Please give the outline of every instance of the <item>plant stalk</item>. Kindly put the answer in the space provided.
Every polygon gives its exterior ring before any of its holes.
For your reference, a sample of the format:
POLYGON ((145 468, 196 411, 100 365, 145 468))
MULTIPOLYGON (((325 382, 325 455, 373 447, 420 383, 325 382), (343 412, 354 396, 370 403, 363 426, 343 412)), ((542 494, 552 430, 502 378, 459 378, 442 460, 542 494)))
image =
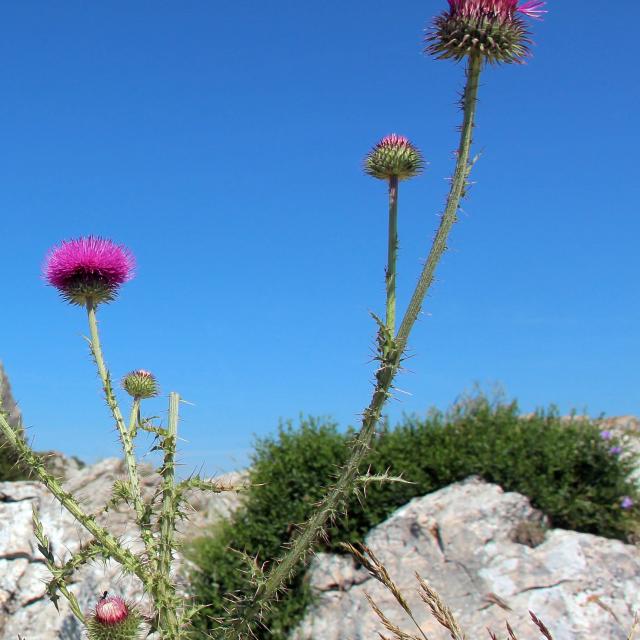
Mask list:
POLYGON ((388 235, 388 257, 386 273, 386 326, 391 336, 395 337, 396 299, 396 268, 398 244, 397 219, 398 209, 398 176, 393 175, 389 179, 389 212, 388 235))
POLYGON ((452 227, 456 221, 460 201, 467 187, 467 179, 472 168, 469 161, 475 117, 479 81, 483 57, 476 54, 469 57, 466 71, 467 81, 462 100, 463 120, 455 170, 444 213, 427 259, 398 332, 397 343, 399 351, 404 352, 410 332, 420 312, 427 292, 433 281, 435 270, 446 248, 446 243, 452 227))
POLYGON ((58 501, 99 543, 106 552, 130 572, 136 575, 148 589, 149 585, 149 576, 140 560, 128 550, 122 547, 116 538, 96 522, 95 516, 85 513, 73 496, 64 490, 58 481, 47 471, 43 461, 19 435, 15 433, 2 414, 0 414, 0 428, 7 440, 18 453, 23 461, 55 497, 58 501))
MULTIPOLYGON (((376 374, 376 382, 371 402, 363 414, 362 426, 353 443, 350 458, 343 468, 336 484, 331 487, 313 515, 302 527, 289 550, 276 562, 259 585, 253 597, 238 608, 235 624, 226 631, 227 638, 235 640, 251 633, 249 621, 260 617, 266 604, 277 596, 285 584, 295 572, 297 565, 307 554, 327 523, 343 506, 355 486, 359 468, 369 450, 384 405, 390 394, 392 383, 400 366, 410 332, 420 312, 424 298, 432 282, 436 267, 446 248, 446 241, 456 219, 456 215, 472 166, 469 161, 482 60, 481 56, 470 56, 466 72, 467 79, 462 102, 463 120, 455 170, 444 213, 428 257, 395 340, 391 334, 385 341, 386 345, 381 354, 381 365, 376 374)), ((390 254, 392 241, 390 232, 389 245, 390 254)))
POLYGON ((91 350, 101 379, 106 401, 110 409, 118 430, 123 450, 124 458, 127 469, 136 517, 142 539, 149 557, 151 559, 155 543, 150 529, 145 507, 142 499, 133 443, 130 433, 126 426, 115 395, 108 370, 106 366, 101 346, 96 315, 96 306, 90 299, 87 303, 87 311, 91 337, 90 342, 91 350))
POLYGON ((177 393, 171 392, 169 400, 169 417, 167 431, 163 439, 162 446, 164 453, 163 465, 160 473, 163 479, 162 490, 162 506, 159 520, 160 534, 157 563, 158 571, 158 583, 156 587, 156 605, 158 612, 159 629, 163 640, 174 640, 178 638, 180 632, 178 618, 176 610, 176 599, 175 588, 171 580, 171 567, 173 556, 173 539, 175 527, 177 500, 177 494, 175 478, 175 458, 180 397, 177 393))
POLYGON ((138 398, 134 398, 130 415, 129 425, 128 432, 129 439, 133 442, 137 434, 137 430, 140 420, 140 408, 141 400, 138 398))

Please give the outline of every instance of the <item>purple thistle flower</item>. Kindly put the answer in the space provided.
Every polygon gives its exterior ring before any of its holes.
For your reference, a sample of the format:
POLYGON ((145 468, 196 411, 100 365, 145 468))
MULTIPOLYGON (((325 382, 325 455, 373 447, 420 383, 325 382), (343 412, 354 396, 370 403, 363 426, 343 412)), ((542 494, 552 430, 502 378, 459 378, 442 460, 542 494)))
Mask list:
POLYGON ((64 298, 73 304, 84 305, 113 301, 120 286, 132 278, 135 261, 134 257, 126 247, 116 244, 110 240, 94 236, 89 236, 65 241, 48 252, 43 270, 44 277, 50 285, 58 289, 64 298))
POLYGON ((609 453, 616 456, 621 454, 623 450, 622 447, 618 446, 614 446, 609 449, 609 453))
POLYGON ((629 509, 634 506, 634 502, 633 499, 628 496, 624 496, 621 501, 621 508, 625 509, 629 509))
POLYGON ((600 432, 600 438, 603 440, 607 441, 612 439, 613 435, 612 431, 608 430, 604 430, 600 432))
POLYGON ((539 20, 546 11, 542 7, 547 3, 542 0, 527 0, 520 5, 518 0, 448 0, 449 9, 435 19, 426 39, 428 44, 426 51, 437 58, 452 58, 458 61, 469 55, 479 56, 491 63, 522 63, 525 58, 530 55, 529 48, 531 44, 530 34, 524 21, 523 16, 539 20))
POLYGON ((451 14, 457 17, 488 18, 494 18, 503 21, 511 20, 519 12, 530 17, 538 19, 546 11, 541 8, 547 3, 541 0, 529 0, 518 7, 518 0, 448 0, 451 14))

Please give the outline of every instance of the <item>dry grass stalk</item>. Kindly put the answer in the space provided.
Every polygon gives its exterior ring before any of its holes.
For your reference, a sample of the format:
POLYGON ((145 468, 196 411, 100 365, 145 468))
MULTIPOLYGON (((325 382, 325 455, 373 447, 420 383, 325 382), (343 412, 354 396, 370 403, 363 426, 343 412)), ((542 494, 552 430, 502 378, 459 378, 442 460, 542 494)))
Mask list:
POLYGON ((392 594, 396 600, 407 613, 412 616, 410 608, 406 600, 387 572, 386 568, 369 547, 363 544, 358 545, 357 547, 348 543, 341 545, 363 566, 369 571, 370 575, 383 584, 392 594))
POLYGON ((541 620, 540 621, 532 611, 528 611, 533 621, 539 629, 543 636, 548 640, 554 640, 550 632, 541 620))
POLYGON ((509 623, 508 621, 505 621, 510 640, 518 640, 516 635, 509 623))
POLYGON ((632 625, 632 626, 627 637, 627 640, 632 640, 635 634, 637 626, 640 624, 640 614, 637 610, 634 615, 634 619, 632 625))
MULTIPOLYGON (((396 625, 390 621, 378 606, 369 594, 365 592, 365 596, 371 607, 387 630, 391 632, 398 640, 418 640, 416 637, 403 631, 396 625)), ((423 633, 424 640, 428 640, 426 636, 423 633)))
POLYGON ((418 573, 415 574, 420 586, 419 594, 421 598, 429 607, 432 613, 436 619, 444 628, 448 629, 453 640, 466 640, 465 636, 453 615, 450 609, 444 602, 436 591, 426 583, 418 573))

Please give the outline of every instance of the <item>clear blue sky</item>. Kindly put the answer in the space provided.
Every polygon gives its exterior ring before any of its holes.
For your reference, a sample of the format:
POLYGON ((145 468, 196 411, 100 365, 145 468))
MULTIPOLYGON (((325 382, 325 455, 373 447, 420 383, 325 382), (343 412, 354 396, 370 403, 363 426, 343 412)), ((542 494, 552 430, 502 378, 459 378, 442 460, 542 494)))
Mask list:
MULTIPOLYGON (((370 398, 374 328, 368 310, 383 311, 386 246, 386 194, 384 184, 362 175, 361 158, 380 137, 392 131, 408 135, 431 163, 423 177, 401 185, 399 303, 403 310, 435 230, 451 174, 460 114, 455 105, 463 80, 463 67, 421 54, 423 29, 445 0, 288 2, 120 1, 103 3, 30 1, 3 4, 0 14, 0 197, 2 217, 0 353, 38 449, 55 448, 91 461, 119 451, 82 335, 87 333, 85 314, 63 303, 41 280, 40 269, 47 248, 61 240, 93 232, 126 244, 138 257, 137 277, 100 313, 106 357, 115 378, 136 367, 155 371, 165 392, 177 390, 194 405, 183 407, 183 462, 213 471, 245 464, 253 435, 274 432, 280 418, 296 418, 300 413, 332 416, 344 426, 353 423, 370 398)), ((638 255, 639 217, 637 47, 634 39, 611 28, 640 22, 640 4, 628 0, 614 8, 598 0, 550 2, 545 22, 535 23, 535 56, 527 65, 488 69, 482 78, 475 149, 483 152, 474 172, 475 184, 410 344, 414 356, 398 383, 406 392, 388 407, 392 419, 433 406, 442 408, 475 383, 501 383, 526 411, 551 403, 596 414, 640 414, 638 255)), ((148 413, 164 415, 164 400, 149 404, 148 413)))

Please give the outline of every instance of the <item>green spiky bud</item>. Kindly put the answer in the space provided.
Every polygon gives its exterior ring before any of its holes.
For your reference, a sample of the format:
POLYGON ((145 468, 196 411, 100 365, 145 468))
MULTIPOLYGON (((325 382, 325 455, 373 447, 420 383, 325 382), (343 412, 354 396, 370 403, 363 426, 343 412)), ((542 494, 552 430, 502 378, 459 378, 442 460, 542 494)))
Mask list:
POLYGON ((155 377, 150 372, 140 369, 127 374, 122 380, 122 386, 127 393, 137 400, 150 398, 158 395, 158 386, 155 377))
POLYGON ((394 133, 387 136, 378 142, 365 158, 364 165, 364 172, 375 178, 386 180, 396 176, 400 181, 413 177, 421 172, 424 166, 424 161, 420 152, 407 138, 394 133))
POLYGON ((87 628, 90 640, 137 640, 141 635, 143 619, 139 612, 130 604, 118 596, 108 596, 100 599, 94 611, 87 618, 87 628))
POLYGON ((440 59, 452 58, 458 61, 469 55, 479 55, 490 63, 522 63, 525 58, 530 55, 529 48, 531 44, 530 35, 522 15, 538 19, 545 12, 541 7, 546 3, 542 0, 529 0, 520 5, 517 0, 449 0, 449 10, 436 17, 426 39, 428 44, 426 52, 440 59))

